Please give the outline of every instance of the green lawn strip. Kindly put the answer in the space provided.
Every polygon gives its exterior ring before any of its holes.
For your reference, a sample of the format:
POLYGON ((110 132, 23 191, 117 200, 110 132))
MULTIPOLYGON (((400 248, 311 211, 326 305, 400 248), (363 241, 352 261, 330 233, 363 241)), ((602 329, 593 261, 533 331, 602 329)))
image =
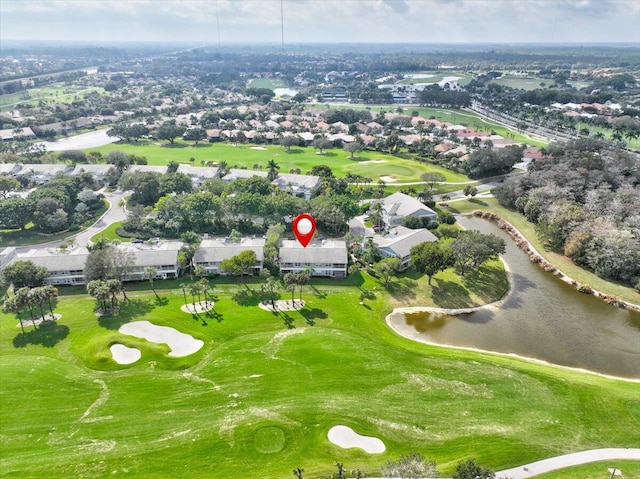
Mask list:
MULTIPOLYGON (((12 345, 20 330, 14 317, 0 314, 0 430, 0 464, 4 477, 67 477, 116 475, 138 477, 238 477, 246 471, 247 460, 260 477, 286 477, 299 465, 311 478, 331 473, 335 460, 375 475, 383 463, 415 450, 439 462, 441 473, 450 474, 458 460, 471 457, 497 470, 568 452, 599 447, 627 447, 640 442, 639 385, 532 363, 508 357, 433 347, 403 339, 388 328, 383 319, 394 300, 377 281, 363 274, 359 285, 376 296, 360 304, 360 289, 347 280, 332 287, 327 279, 304 289, 305 309, 276 315, 257 308, 257 281, 247 287, 232 281, 213 281, 218 319, 182 313, 179 308, 184 301, 176 280, 170 289, 160 289, 163 281, 156 282, 161 300, 141 288, 128 288, 131 301, 113 315, 97 318, 93 313, 95 301, 85 295, 61 297, 56 310, 63 318, 30 339, 43 344, 12 345), (202 350, 184 358, 166 357, 167 347, 117 333, 120 325, 137 319, 174 327, 206 342, 202 350), (344 450, 327 442, 326 432, 334 425, 347 424, 359 433, 382 438, 388 451, 372 456, 356 449, 344 450), (142 359, 131 365, 116 365, 107 349, 114 341, 142 349, 142 359), (278 439, 266 449, 265 436, 278 439)), ((418 296, 415 305, 428 301, 418 296)), ((426 278, 413 279, 424 286, 426 278)))
POLYGON ((623 476, 614 475, 614 478, 624 477, 625 478, 633 478, 640 477, 640 461, 613 460, 611 461, 601 461, 563 469, 536 476, 536 479, 607 479, 611 477, 611 473, 608 468, 617 468, 622 471, 623 476))
POLYGON ((545 83, 548 86, 551 81, 548 79, 537 77, 511 77, 507 76, 496 79, 491 80, 489 83, 500 85, 516 89, 521 89, 526 91, 540 89, 541 87, 541 83, 545 83))
POLYGON ((291 169, 299 168, 304 175, 317 165, 326 165, 332 168, 336 176, 342 177, 349 173, 358 174, 371 178, 376 183, 381 176, 390 176, 398 182, 411 182, 420 181, 421 174, 428 172, 439 172, 445 175, 446 181, 455 182, 469 181, 466 176, 446 169, 412 160, 409 154, 391 155, 374 151, 362 151, 353 159, 349 158, 350 154, 340 149, 325 150, 325 154, 320 155, 311 147, 293 147, 289 153, 280 145, 256 145, 244 144, 237 146, 224 143, 204 143, 196 145, 178 140, 174 146, 156 143, 126 144, 122 143, 106 145, 87 151, 99 151, 104 154, 116 150, 139 156, 145 156, 151 165, 165 165, 172 161, 188 164, 191 157, 195 159, 194 166, 202 166, 209 161, 215 162, 226 161, 230 167, 254 169, 254 164, 266 168, 267 162, 273 159, 280 167, 280 173, 288 173, 291 169))
POLYGON ((132 238, 122 237, 117 234, 116 230, 122 226, 122 222, 116 222, 111 224, 106 228, 100 232, 93 236, 92 236, 90 240, 95 243, 100 239, 104 238, 110 241, 117 240, 121 242, 130 242, 132 238))
POLYGON ((257 78, 255 79, 250 79, 247 84, 247 87, 254 88, 265 88, 269 89, 282 88, 288 88, 286 81, 279 79, 257 78))
POLYGON ((640 303, 640 295, 637 291, 630 287, 603 279, 592 273, 578 266, 565 256, 545 249, 543 245, 538 238, 533 224, 527 221, 525 217, 514 211, 502 207, 494 197, 451 203, 451 209, 455 212, 470 212, 477 209, 492 211, 513 224, 533 245, 546 259, 570 277, 582 284, 586 284, 597 290, 607 294, 613 295, 635 304, 640 303))

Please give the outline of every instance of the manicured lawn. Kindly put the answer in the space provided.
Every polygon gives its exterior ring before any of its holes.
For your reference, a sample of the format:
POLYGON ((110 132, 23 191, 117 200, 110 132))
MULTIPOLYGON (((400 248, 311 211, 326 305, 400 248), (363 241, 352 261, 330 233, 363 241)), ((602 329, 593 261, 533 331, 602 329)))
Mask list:
POLYGON ((490 83, 496 84, 516 89, 529 90, 541 89, 541 82, 548 86, 554 82, 551 80, 538 77, 511 77, 507 76, 496 79, 490 81, 490 83))
MULTIPOLYGON (((289 478, 294 467, 304 467, 306 477, 323 477, 335 471, 334 461, 376 476, 382 463, 416 451, 438 462, 441 474, 450 474, 459 459, 473 458, 497 470, 559 454, 598 447, 631 447, 640 443, 640 385, 527 362, 511 358, 427 346, 396 336, 382 320, 397 297, 365 274, 354 287, 350 281, 317 281, 302 294, 307 303, 303 310, 276 315, 257 308, 258 280, 247 287, 226 280, 215 284, 217 317, 195 316, 178 311, 183 299, 176 280, 166 284, 174 289, 159 289, 159 301, 142 284, 127 289, 132 301, 115 314, 98 319, 93 313, 94 301, 86 295, 62 296, 56 310, 63 318, 23 338, 14 316, 0 315, 0 467, 5 478, 44 477, 240 477, 289 478), (204 341, 203 349, 185 358, 168 358, 167 347, 117 333, 120 325, 137 319, 173 327, 204 341), (336 424, 346 424, 359 433, 381 438, 388 451, 372 456, 356 449, 344 450, 327 442, 327 431, 336 424), (142 359, 124 367, 112 361, 108 347, 115 342, 141 349, 142 359), (361 306, 361 289, 369 292, 361 306)), ((413 305, 430 301, 420 291, 416 291, 413 305)), ((483 278, 466 278, 480 289, 483 278)), ((441 304, 458 304, 446 294, 441 304)))
POLYGON ((247 86, 254 88, 266 88, 270 89, 281 88, 287 88, 288 86, 286 82, 281 79, 277 79, 259 78, 257 79, 253 79, 249 80, 247 86))
POLYGON ((614 478, 618 478, 623 477, 628 479, 640 477, 640 461, 630 461, 616 460, 612 461, 597 462, 569 468, 536 476, 536 479, 609 479, 611 475, 609 468, 617 467, 622 472, 623 476, 616 475, 614 478))
POLYGON ((81 88, 77 86, 67 85, 63 82, 60 82, 27 90, 28 96, 25 96, 25 92, 20 92, 4 95, 0 95, 0 111, 10 111, 15 105, 26 104, 35 105, 41 101, 46 103, 53 102, 57 103, 70 102, 76 99, 82 98, 85 94, 93 92, 104 93, 104 89, 97 87, 81 88))
POLYGON ((117 240, 121 242, 130 242, 131 238, 122 237, 117 234, 116 230, 122 226, 122 222, 117 222, 111 224, 106 228, 99 233, 91 237, 91 242, 97 242, 99 239, 104 238, 110 241, 117 240))
POLYGON ((470 212, 477 209, 492 211, 512 223, 517 229, 521 231, 540 253, 549 261, 570 277, 581 283, 586 284, 599 291, 619 297, 625 300, 636 304, 640 304, 640 294, 632 288, 616 283, 605 280, 578 266, 565 256, 545 249, 539 240, 533 224, 527 221, 524 216, 514 211, 509 210, 501 206, 495 198, 487 198, 451 203, 451 209, 455 212, 470 212))
POLYGON ((280 167, 280 172, 286 173, 295 168, 299 168, 304 175, 315 165, 328 165, 339 178, 349 173, 358 174, 371 178, 375 184, 381 176, 390 176, 398 182, 407 182, 420 181, 420 174, 431 171, 439 172, 445 175, 446 181, 455 182, 469 181, 466 176, 432 165, 428 165, 411 160, 407 154, 391 155, 374 151, 363 151, 350 160, 350 154, 340 149, 330 149, 320 156, 312 147, 292 148, 289 153, 280 145, 263 145, 256 149, 257 145, 244 144, 237 146, 224 143, 194 145, 186 142, 177 142, 174 146, 163 144, 111 144, 86 151, 99 151, 105 154, 110 151, 118 150, 139 156, 145 156, 151 165, 164 165, 172 161, 190 164, 190 158, 195 158, 194 166, 201 166, 208 161, 219 162, 225 160, 230 167, 245 167, 252 170, 255 164, 264 168, 272 158, 280 167))

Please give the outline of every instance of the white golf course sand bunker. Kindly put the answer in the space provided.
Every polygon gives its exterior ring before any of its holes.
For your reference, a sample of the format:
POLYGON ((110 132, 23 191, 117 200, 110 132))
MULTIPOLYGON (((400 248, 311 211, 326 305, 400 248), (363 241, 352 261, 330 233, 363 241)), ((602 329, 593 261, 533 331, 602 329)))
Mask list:
POLYGON ((249 148, 252 150, 264 151, 269 150, 265 147, 257 147, 253 146, 249 148))
POLYGON ((369 160, 361 162, 359 163, 363 165, 368 164, 378 164, 385 163, 388 161, 380 159, 375 159, 377 160, 369 160))
POLYGON ((388 183, 397 181, 396 180, 396 179, 390 176, 385 175, 381 175, 380 178, 381 180, 388 183))
POLYGON ((273 303, 269 300, 260 302, 259 305, 260 308, 271 312, 284 311, 293 311, 301 309, 305 306, 305 301, 296 299, 293 302, 289 300, 275 300, 273 303))
POLYGON ((136 348, 128 347, 122 344, 117 343, 110 346, 110 350, 113 358, 116 363, 121 364, 131 364, 137 361, 141 358, 141 351, 136 348))
POLYGON ((328 433, 328 438, 330 442, 344 449, 353 448, 359 448, 370 454, 376 454, 383 453, 386 449, 385 445, 380 439, 373 437, 359 435, 348 426, 338 425, 331 428, 328 433))
POLYGON ((182 333, 173 328, 165 326, 158 326, 146 321, 137 321, 125 324, 118 329, 120 333, 144 339, 151 342, 159 343, 168 345, 170 349, 168 356, 173 357, 180 357, 187 356, 196 352, 203 347, 204 342, 194 338, 188 334, 182 333))

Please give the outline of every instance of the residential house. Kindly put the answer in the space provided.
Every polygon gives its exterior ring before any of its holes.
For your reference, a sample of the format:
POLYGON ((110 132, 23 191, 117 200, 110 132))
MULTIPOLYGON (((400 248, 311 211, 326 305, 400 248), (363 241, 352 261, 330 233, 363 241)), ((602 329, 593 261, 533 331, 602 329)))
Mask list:
POLYGON ((8 141, 13 140, 18 138, 31 139, 36 138, 36 135, 30 127, 22 127, 24 128, 8 129, 4 129, 0 130, 0 140, 4 141, 8 141))
POLYGON ((82 173, 88 173, 92 175, 98 183, 104 183, 108 172, 114 166, 110 164, 78 164, 73 171, 70 172, 71 175, 78 175, 82 173))
POLYGON ((428 230, 423 228, 419 229, 412 229, 401 226, 398 226, 391 229, 384 235, 377 235, 373 238, 373 242, 379 247, 382 254, 387 257, 395 257, 401 260, 401 269, 405 270, 409 268, 411 264, 411 256, 410 251, 413 247, 425 242, 434 242, 438 240, 436 236, 428 230))
POLYGON ((311 198, 316 188, 320 185, 321 181, 320 176, 312 175, 303 175, 283 173, 279 173, 276 179, 271 183, 277 186, 282 190, 288 191, 295 196, 303 197, 307 200, 311 198))
POLYGON ((176 172, 189 176, 195 189, 200 188, 207 180, 219 177, 218 176, 218 168, 214 167, 197 167, 185 164, 180 164, 176 172))
POLYGON ((147 279, 144 271, 148 268, 155 268, 156 272, 155 279, 167 279, 178 278, 180 271, 180 265, 178 259, 179 253, 184 243, 177 241, 164 241, 156 244, 149 244, 145 243, 141 244, 125 243, 118 245, 119 249, 132 254, 134 267, 132 271, 123 278, 123 281, 138 281, 147 279))
POLYGON ((282 274, 291 273, 298 273, 310 269, 312 276, 323 277, 344 278, 347 276, 348 260, 346 241, 342 240, 329 239, 331 240, 319 240, 313 241, 305 248, 297 240, 283 240, 279 253, 279 266, 282 274))
POLYGON ((84 247, 75 247, 70 249, 49 248, 39 249, 31 249, 25 252, 14 255, 13 262, 23 260, 32 261, 35 265, 46 268, 49 272, 49 276, 45 280, 45 284, 50 285, 80 285, 86 283, 85 275, 84 271, 86 262, 90 252, 84 247))
POLYGON ((244 238, 239 241, 232 241, 227 238, 215 238, 213 239, 203 239, 194 255, 193 262, 193 266, 204 266, 208 275, 220 274, 224 274, 221 270, 221 264, 223 260, 232 258, 244 251, 249 250, 254 251, 257 259, 254 267, 250 273, 253 274, 259 274, 263 267, 265 238, 244 238))
POLYGON ((16 176, 28 178, 30 182, 40 185, 45 184, 58 174, 68 174, 73 171, 73 167, 65 164, 24 164, 21 170, 16 175, 16 176))
POLYGON ((126 171, 129 172, 153 172, 163 174, 167 174, 167 165, 130 165, 126 171))
POLYGON ((7 247, 0 250, 0 271, 12 261, 15 257, 17 253, 16 247, 7 247))
POLYGON ((421 218, 427 218, 432 223, 436 223, 437 213, 416 199, 403 193, 397 192, 387 197, 382 200, 382 219, 385 229, 401 225, 404 217, 411 216, 415 216, 421 218))
POLYGON ((21 164, 11 163, 0 163, 0 175, 11 176, 16 176, 19 171, 21 170, 22 166, 21 164))

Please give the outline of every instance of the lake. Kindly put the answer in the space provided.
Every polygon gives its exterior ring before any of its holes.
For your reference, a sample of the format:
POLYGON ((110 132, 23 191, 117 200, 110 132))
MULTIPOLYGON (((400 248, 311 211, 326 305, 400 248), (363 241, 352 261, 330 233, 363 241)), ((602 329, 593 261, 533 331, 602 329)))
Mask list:
POLYGON ((440 344, 474 348, 529 357, 555 364, 584 369, 615 376, 640 379, 640 313, 618 309, 592 296, 583 294, 531 262, 526 254, 518 249, 513 240, 492 222, 478 218, 459 217, 459 223, 465 228, 498 235, 507 241, 507 251, 503 257, 513 274, 513 289, 501 306, 458 316, 440 316, 429 313, 398 315, 391 319, 394 328, 412 337, 440 344))

